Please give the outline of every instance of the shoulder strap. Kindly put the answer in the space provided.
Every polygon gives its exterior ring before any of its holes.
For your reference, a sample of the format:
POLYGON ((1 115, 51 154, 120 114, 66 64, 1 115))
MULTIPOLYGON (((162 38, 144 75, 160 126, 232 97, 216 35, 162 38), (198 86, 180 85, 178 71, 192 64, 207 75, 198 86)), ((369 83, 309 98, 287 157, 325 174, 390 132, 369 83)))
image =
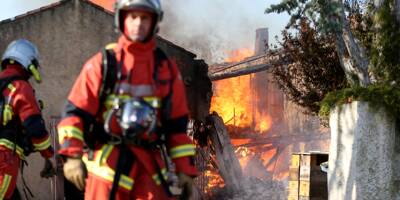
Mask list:
POLYGON ((2 125, 3 119, 3 114, 5 103, 5 98, 3 94, 2 93, 10 83, 16 80, 25 80, 21 77, 19 76, 11 76, 9 77, 8 77, 0 79, 0 93, 1 91, 0 98, 0 120, 1 124, 0 125, 2 125))
POLYGON ((8 86, 7 85, 16 80, 26 80, 19 76, 11 76, 9 77, 8 77, 0 79, 0 90, 1 92, 5 90, 4 89, 8 86))
POLYGON ((99 107, 98 112, 100 112, 101 105, 102 105, 108 95, 112 93, 118 78, 120 71, 116 58, 115 53, 113 49, 105 48, 102 51, 102 67, 101 71, 102 75, 101 83, 99 91, 99 107))
POLYGON ((169 91, 166 97, 163 98, 162 103, 162 121, 167 120, 171 118, 172 102, 173 86, 173 82, 175 78, 171 63, 170 62, 167 56, 163 50, 161 48, 157 47, 154 52, 155 64, 155 69, 153 74, 153 78, 157 84, 159 82, 158 75, 159 69, 162 65, 162 62, 165 61, 168 63, 167 65, 169 69, 171 77, 169 81, 169 91))

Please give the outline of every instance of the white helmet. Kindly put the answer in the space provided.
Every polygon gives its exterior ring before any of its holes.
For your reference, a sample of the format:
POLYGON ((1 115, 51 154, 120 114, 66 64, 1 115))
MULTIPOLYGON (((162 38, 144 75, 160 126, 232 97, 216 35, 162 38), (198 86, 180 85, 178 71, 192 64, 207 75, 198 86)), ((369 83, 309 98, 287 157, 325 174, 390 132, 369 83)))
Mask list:
POLYGON ((25 39, 19 39, 10 43, 4 53, 2 57, 1 64, 2 69, 4 69, 5 68, 7 64, 15 62, 19 63, 23 68, 33 75, 36 81, 40 82, 41 78, 39 73, 37 69, 39 66, 39 52, 37 48, 34 44, 29 41, 25 39))
POLYGON ((142 9, 147 10, 155 14, 156 19, 154 20, 153 31, 152 30, 153 35, 158 32, 158 23, 162 21, 163 16, 163 12, 161 6, 160 0, 117 0, 114 6, 115 12, 115 16, 114 20, 115 26, 117 30, 123 32, 123 25, 121 17, 122 17, 121 11, 126 10, 138 9, 142 9))

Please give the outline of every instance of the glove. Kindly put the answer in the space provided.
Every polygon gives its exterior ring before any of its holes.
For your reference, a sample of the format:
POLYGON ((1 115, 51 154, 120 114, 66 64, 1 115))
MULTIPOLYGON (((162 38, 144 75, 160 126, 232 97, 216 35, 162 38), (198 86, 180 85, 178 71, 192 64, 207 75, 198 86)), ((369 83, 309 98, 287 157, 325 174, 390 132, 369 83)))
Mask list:
POLYGON ((179 183, 179 185, 182 189, 182 193, 180 197, 180 199, 190 199, 192 192, 193 178, 183 173, 178 173, 179 183))
POLYGON ((45 159, 44 167, 43 168, 40 173, 40 176, 43 178, 48 178, 53 177, 56 173, 55 167, 54 169, 52 162, 49 159, 45 159))
POLYGON ((87 170, 85 165, 81 159, 79 158, 74 158, 68 157, 65 162, 64 165, 63 170, 65 178, 76 186, 79 190, 83 191, 85 187, 85 180, 87 176, 87 170))

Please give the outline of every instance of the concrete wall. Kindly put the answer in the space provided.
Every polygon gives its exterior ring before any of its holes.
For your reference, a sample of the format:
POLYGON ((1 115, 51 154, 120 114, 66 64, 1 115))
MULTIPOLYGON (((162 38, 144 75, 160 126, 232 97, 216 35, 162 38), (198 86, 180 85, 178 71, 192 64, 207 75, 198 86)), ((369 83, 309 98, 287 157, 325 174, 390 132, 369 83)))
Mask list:
MULTIPOLYGON (((2 53, 10 42, 19 38, 25 38, 35 43, 38 47, 41 54, 41 73, 44 81, 40 84, 33 83, 38 98, 44 100, 45 108, 43 112, 45 120, 48 124, 52 116, 59 116, 71 86, 79 73, 84 62, 107 44, 116 41, 118 36, 113 29, 113 15, 98 7, 84 0, 65 0, 56 5, 21 16, 13 20, 0 21, 0 52, 2 53)), ((211 93, 211 83, 207 76, 207 65, 202 61, 194 60, 195 55, 165 40, 160 38, 157 44, 169 55, 175 57, 182 72, 183 78, 187 87, 187 96, 189 101, 191 116, 196 119, 204 118, 208 112, 211 93)), ((29 157, 29 166, 26 170, 25 175, 28 183, 31 187, 37 199, 50 199, 50 181, 39 178, 39 172, 42 166, 42 160, 38 154, 29 157)))
POLYGON ((399 173, 400 169, 399 160, 400 154, 399 147, 400 145, 398 123, 396 128, 396 119, 392 116, 388 115, 384 109, 376 109, 372 108, 365 102, 355 102, 336 107, 331 113, 330 118, 330 125, 332 132, 329 163, 328 180, 329 199, 334 200, 363 200, 400 199, 400 178, 399 173))

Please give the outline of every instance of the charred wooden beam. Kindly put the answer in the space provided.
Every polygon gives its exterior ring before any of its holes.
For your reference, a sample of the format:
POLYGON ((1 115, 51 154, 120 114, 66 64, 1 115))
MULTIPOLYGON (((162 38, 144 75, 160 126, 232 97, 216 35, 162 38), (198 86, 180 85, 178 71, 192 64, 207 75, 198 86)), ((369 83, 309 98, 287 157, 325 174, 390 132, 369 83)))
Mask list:
POLYGON ((225 72, 218 73, 210 75, 209 78, 210 76, 211 81, 215 81, 230 78, 245 75, 262 71, 268 70, 271 66, 272 65, 260 64, 262 65, 250 66, 246 68, 243 68, 236 70, 225 72))
POLYGON ((210 80, 215 81, 220 80, 228 78, 240 76, 267 70, 271 68, 272 66, 286 64, 282 60, 279 51, 274 51, 269 53, 258 56, 251 57, 239 62, 229 65, 221 67, 222 66, 213 66, 218 69, 213 71, 209 74, 210 80))
POLYGON ((217 163, 218 170, 225 183, 225 185, 228 191, 238 191, 242 188, 241 183, 243 178, 242 171, 239 161, 235 154, 229 135, 226 129, 222 119, 215 111, 210 117, 212 123, 212 127, 210 131, 210 139, 212 143, 213 147, 215 151, 215 156, 217 163))

